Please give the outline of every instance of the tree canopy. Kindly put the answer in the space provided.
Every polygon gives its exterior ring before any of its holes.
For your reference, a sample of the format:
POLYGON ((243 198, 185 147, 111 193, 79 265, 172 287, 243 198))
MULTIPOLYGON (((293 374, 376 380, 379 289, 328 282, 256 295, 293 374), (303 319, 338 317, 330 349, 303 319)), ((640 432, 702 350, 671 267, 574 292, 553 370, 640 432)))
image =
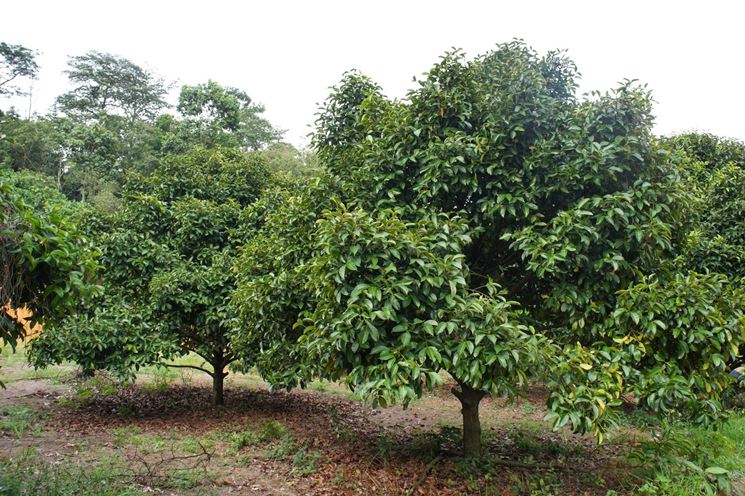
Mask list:
POLYGON ((267 351, 295 342, 290 372, 276 374, 287 362, 274 359, 267 379, 285 387, 291 375, 343 379, 379 402, 407 402, 437 381, 437 372, 448 371, 460 386, 455 392, 463 404, 466 454, 479 454, 478 401, 487 393, 515 395, 528 376, 540 376, 552 387, 549 402, 556 428, 569 423, 576 431, 594 431, 602 438, 624 393, 634 392, 639 403, 659 412, 668 408, 711 413, 723 386, 724 360, 743 341, 742 306, 724 304, 741 298, 725 278, 669 269, 686 234, 687 193, 667 150, 652 135, 651 97, 644 88, 629 81, 614 90, 580 99, 575 96, 577 69, 561 51, 540 56, 521 42, 512 42, 469 61, 461 52, 447 53, 403 100, 387 100, 378 86, 360 73, 347 73, 320 110, 314 142, 320 160, 337 185, 339 204, 326 202, 310 211, 296 211, 303 198, 281 213, 304 221, 307 231, 287 245, 275 234, 266 233, 267 246, 248 245, 243 256, 253 260, 259 250, 269 251, 283 261, 266 276, 244 271, 237 298, 243 320, 267 351), (663 303, 683 283, 700 296, 702 323, 675 316, 683 309, 663 303), (632 294, 669 320, 671 344, 663 349, 653 346, 661 333, 627 303, 632 294), (713 348, 689 349, 707 363, 694 372, 684 364, 690 338, 707 327, 729 329, 717 335, 713 348), (265 305, 282 300, 294 310, 280 309, 287 317, 279 321, 265 305), (674 382, 656 381, 661 367, 674 382))
POLYGON ((179 122, 172 122, 171 127, 174 135, 171 139, 171 146, 175 146, 182 150, 191 147, 198 146, 211 147, 215 146, 236 147, 246 150, 258 150, 282 137, 283 132, 276 129, 261 115, 265 110, 263 106, 255 103, 245 92, 236 88, 225 87, 211 80, 206 83, 192 86, 186 85, 181 88, 177 109, 185 119, 179 122))
POLYGON ((108 369, 127 376, 144 364, 157 364, 192 351, 202 357, 208 367, 191 366, 212 375, 215 385, 215 402, 222 405, 225 368, 236 359, 231 346, 232 319, 227 305, 235 282, 230 268, 235 250, 244 240, 240 225, 245 212, 269 184, 269 175, 260 156, 229 149, 196 149, 186 155, 170 157, 151 175, 133 177, 125 187, 121 209, 111 214, 93 209, 84 220, 101 251, 103 295, 61 325, 46 331, 33 345, 34 360, 40 365, 71 359, 89 369, 108 369))
POLYGON ((86 54, 70 57, 69 68, 66 73, 74 88, 57 99, 57 106, 62 113, 83 121, 92 119, 97 120, 107 116, 120 115, 129 121, 144 120, 152 121, 167 104, 164 100, 167 88, 163 81, 136 64, 124 58, 111 54, 91 51, 86 54))
POLYGON ((0 96, 23 95, 26 93, 14 83, 19 78, 26 78, 35 79, 38 73, 39 67, 36 61, 36 52, 21 45, 14 45, 4 42, 0 42, 0 96))

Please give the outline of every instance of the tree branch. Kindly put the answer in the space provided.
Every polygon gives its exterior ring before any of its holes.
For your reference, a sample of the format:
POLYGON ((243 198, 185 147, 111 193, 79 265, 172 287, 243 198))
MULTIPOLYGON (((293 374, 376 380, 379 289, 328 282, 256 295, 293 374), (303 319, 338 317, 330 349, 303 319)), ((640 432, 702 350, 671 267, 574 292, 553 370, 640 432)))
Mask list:
POLYGON ((164 366, 174 368, 189 368, 201 371, 206 373, 211 376, 214 376, 214 373, 208 370, 201 367, 190 365, 169 364, 163 363, 164 366))

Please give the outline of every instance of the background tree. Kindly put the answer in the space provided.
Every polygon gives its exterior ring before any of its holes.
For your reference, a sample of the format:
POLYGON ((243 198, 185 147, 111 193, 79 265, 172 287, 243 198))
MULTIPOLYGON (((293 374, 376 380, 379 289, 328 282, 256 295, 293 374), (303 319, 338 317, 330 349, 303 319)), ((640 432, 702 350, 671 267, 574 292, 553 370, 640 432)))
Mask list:
POLYGON ((74 88, 57 98, 56 107, 58 115, 54 122, 63 139, 67 173, 63 179, 63 190, 72 198, 87 201, 102 193, 111 202, 110 196, 120 188, 124 181, 124 174, 130 170, 152 170, 154 158, 151 148, 153 121, 167 105, 164 99, 168 89, 165 83, 151 72, 124 58, 110 54, 92 51, 83 55, 71 57, 66 73, 74 88))
POLYGON ((12 45, 5 42, 0 42, 0 96, 23 95, 26 93, 13 83, 19 78, 26 78, 35 79, 38 73, 39 66, 36 62, 36 52, 21 45, 12 45))
POLYGON ((272 172, 286 174, 293 177, 302 178, 306 178, 316 176, 320 174, 320 169, 316 155, 312 150, 304 149, 298 149, 289 143, 279 142, 275 142, 269 144, 266 148, 262 150, 262 154, 267 161, 267 165, 272 172))
POLYGON ((9 112, 0 117, 0 167, 8 168, 15 171, 26 170, 38 172, 54 178, 60 190, 61 177, 63 173, 64 161, 61 135, 51 119, 25 120, 13 113, 9 112))
POLYGON ((103 295, 61 326, 46 330, 32 345, 33 362, 41 366, 63 360, 75 361, 88 369, 108 369, 125 376, 145 364, 160 364, 169 359, 192 352, 204 359, 205 365, 169 365, 194 368, 209 374, 213 379, 215 405, 224 403, 223 385, 227 366, 237 359, 232 350, 233 319, 227 306, 236 279, 230 269, 237 247, 243 243, 246 230, 240 228, 242 217, 269 184, 269 175, 260 156, 229 149, 196 149, 187 155, 168 158, 152 175, 135 177, 125 187, 121 209, 111 213, 95 211, 84 221, 100 249, 104 290, 103 295))
POLYGON ((79 121, 98 121, 113 116, 122 116, 129 122, 140 120, 153 121, 160 111, 167 105, 163 98, 168 90, 162 79, 158 79, 150 72, 122 57, 96 51, 91 51, 82 55, 70 57, 69 69, 65 72, 74 88, 57 98, 58 109, 63 113, 79 121))
POLYGON ((745 276, 745 190, 745 144, 735 140, 722 138, 708 134, 687 133, 669 138, 667 142, 673 152, 678 154, 677 159, 681 176, 687 190, 691 192, 690 232, 681 249, 682 262, 688 267, 699 272, 716 272, 726 274, 742 281, 745 276))
POLYGON ((235 88, 224 87, 212 80, 207 83, 192 86, 186 85, 182 87, 177 108, 183 117, 183 121, 172 121, 168 122, 172 134, 169 151, 181 151, 196 146, 212 147, 216 146, 235 147, 245 150, 257 150, 281 138, 283 131, 277 130, 261 115, 264 111, 264 106, 255 104, 245 92, 235 88))

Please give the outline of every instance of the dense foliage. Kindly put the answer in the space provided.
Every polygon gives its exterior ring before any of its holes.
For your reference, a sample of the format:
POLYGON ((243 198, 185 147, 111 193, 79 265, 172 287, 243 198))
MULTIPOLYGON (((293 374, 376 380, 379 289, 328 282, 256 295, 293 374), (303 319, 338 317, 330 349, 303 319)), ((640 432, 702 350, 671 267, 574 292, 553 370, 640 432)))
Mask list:
MULTIPOLYGON (((293 385, 280 377, 305 375, 344 380, 379 402, 409 401, 438 380, 440 370, 448 371, 460 385, 455 391, 463 405, 466 454, 478 454, 477 402, 488 392, 513 396, 530 375, 542 376, 551 388, 549 404, 556 427, 569 423, 577 431, 593 430, 602 438, 624 393, 634 391, 639 403, 661 413, 674 405, 707 418, 719 409, 716 401, 726 380, 723 357, 731 359, 743 337, 742 308, 726 277, 678 273, 673 262, 686 236, 689 195, 681 185, 670 153, 651 135, 651 99, 645 89, 628 82, 615 90, 580 100, 575 96, 577 69, 558 51, 542 57, 516 41, 470 61, 460 52, 448 53, 402 101, 387 100, 375 84, 359 73, 347 73, 321 110, 314 140, 321 162, 338 185, 341 204, 301 213, 287 209, 280 215, 305 216, 313 221, 304 243, 287 245, 268 234, 270 252, 291 258, 270 273, 276 293, 267 292, 267 277, 246 272, 237 297, 246 326, 275 345, 262 345, 269 350, 295 342, 293 364, 284 375, 266 374, 276 385, 293 385), (702 306, 701 320, 683 318, 663 303, 683 283, 702 306), (705 329, 718 337, 703 348, 691 347, 701 365, 694 371, 686 365, 683 348, 705 329), (279 299, 293 308, 279 324, 264 305, 279 299), (644 319, 627 305, 631 294, 651 306, 644 319), (678 400, 658 401, 663 386, 652 384, 662 370, 669 381, 665 394, 678 400), (671 343, 665 348, 654 347, 660 333, 671 343), (671 327, 652 332, 661 318, 671 327)), ((281 361, 270 361, 276 370, 287 365, 281 361)), ((250 244, 244 256, 255 257, 250 244)))
POLYGON ((682 259, 687 266, 699 272, 719 272, 741 280, 745 277, 745 143, 705 134, 684 134, 667 139, 671 149, 680 154, 679 160, 682 180, 686 188, 694 193, 695 201, 691 210, 691 220, 692 228, 681 251, 682 259))
POLYGON ((22 325, 7 314, 5 310, 24 306, 33 312, 33 321, 53 322, 60 319, 94 294, 96 290, 94 275, 97 265, 95 259, 97 253, 70 216, 76 207, 59 194, 47 178, 32 172, 14 173, 0 169, 0 258, 3 262, 0 283, 0 342, 14 347, 17 339, 22 337, 22 325))
POLYGON ((100 249, 104 294, 62 325, 48 330, 33 343, 33 358, 39 365, 71 359, 88 369, 109 369, 125 376, 145 364, 156 364, 191 351, 202 357, 209 367, 192 366, 213 376, 216 403, 222 404, 225 368, 236 359, 231 346, 232 320, 227 306, 234 284, 230 268, 235 249, 245 241, 238 225, 245 212, 268 184, 269 176, 260 157, 229 149, 197 149, 186 155, 170 157, 149 177, 134 176, 124 190, 121 209, 114 213, 92 211, 83 220, 100 249))
MULTIPOLYGON (((652 95, 631 80, 610 91, 577 97, 577 67, 560 51, 541 55, 516 40, 470 60, 459 50, 445 54, 402 100, 389 100, 374 82, 358 72, 346 73, 319 111, 311 153, 280 142, 283 133, 262 117, 264 108, 239 89, 212 82, 181 87, 175 114, 167 113, 167 85, 154 74, 124 58, 97 52, 71 57, 68 73, 72 86, 48 116, 24 120, 11 111, 0 115, 0 239, 3 259, 2 306, 26 304, 40 317, 49 317, 42 335, 31 344, 31 358, 38 367, 71 359, 89 373, 103 368, 129 378, 142 365, 167 363, 191 352, 204 360, 187 366, 212 375, 215 404, 224 402, 223 381, 229 370, 257 369, 273 388, 303 387, 316 378, 343 382, 376 405, 408 404, 450 376, 462 406, 465 455, 480 455, 479 403, 486 395, 516 397, 531 379, 546 383, 552 425, 595 434, 602 440, 623 400, 661 415, 684 415, 706 425, 722 417, 721 395, 733 383, 726 371, 740 360, 745 338, 745 146, 740 142, 694 133, 661 140, 652 134, 652 95)), ((33 51, 0 43, 10 80, 37 75, 33 51)), ((15 340, 19 329, 3 314, 1 339, 15 340)), ((0 82, 1 94, 19 92, 0 82)))

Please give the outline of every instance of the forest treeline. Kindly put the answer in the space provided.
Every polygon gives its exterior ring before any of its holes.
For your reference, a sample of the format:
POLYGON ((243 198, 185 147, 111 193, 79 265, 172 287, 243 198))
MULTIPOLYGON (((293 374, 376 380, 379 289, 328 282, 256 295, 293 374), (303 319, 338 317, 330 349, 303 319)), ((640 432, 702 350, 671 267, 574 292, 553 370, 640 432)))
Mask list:
MULTIPOLYGON (((549 418, 555 427, 595 433, 601 441, 625 402, 658 414, 714 425, 727 413, 721 399, 736 381, 728 372, 740 362, 745 338, 745 144, 699 132, 662 138, 653 134, 652 97, 645 87, 628 80, 610 91, 577 96, 578 69, 563 51, 540 54, 516 40, 471 59, 459 51, 447 52, 401 100, 388 99, 374 81, 356 71, 345 73, 318 111, 310 150, 298 150, 281 140, 283 134, 262 116, 264 109, 241 90, 211 82, 180 88, 177 105, 167 105, 168 86, 154 74, 121 57, 94 51, 68 59, 71 90, 59 96, 48 115, 23 118, 11 110, 0 115, 2 305, 29 306, 45 328, 30 344, 30 362, 39 367, 72 360, 87 374, 106 369, 126 379, 144 365, 161 364, 191 352, 204 358, 199 370, 213 377, 214 403, 224 403, 223 381, 228 372, 255 369, 273 388, 299 388, 318 378, 342 382, 377 405, 406 405, 450 376, 462 406, 464 455, 481 454, 480 401, 487 395, 515 397, 530 381, 541 381, 548 389, 549 418)), ((2 43, 2 95, 19 93, 18 79, 37 75, 34 51, 2 43)), ((8 317, 0 318, 0 338, 14 344, 21 328, 8 317)))

